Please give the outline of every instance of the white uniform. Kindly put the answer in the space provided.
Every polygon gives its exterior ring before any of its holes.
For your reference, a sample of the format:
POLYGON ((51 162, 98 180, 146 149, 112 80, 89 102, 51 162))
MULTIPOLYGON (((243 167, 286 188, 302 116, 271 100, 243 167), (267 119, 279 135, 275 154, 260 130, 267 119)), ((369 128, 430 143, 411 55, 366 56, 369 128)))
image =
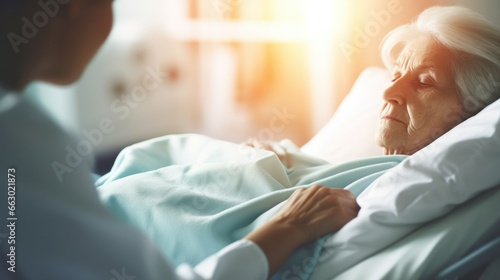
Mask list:
POLYGON ((91 178, 89 165, 81 155, 87 153, 89 147, 73 140, 43 112, 20 95, 0 90, 0 189, 0 217, 1 279, 20 279, 125 280, 180 279, 266 279, 268 272, 268 265, 264 254, 258 246, 246 240, 236 242, 194 267, 183 265, 173 269, 150 240, 140 232, 111 215, 100 202, 91 178))

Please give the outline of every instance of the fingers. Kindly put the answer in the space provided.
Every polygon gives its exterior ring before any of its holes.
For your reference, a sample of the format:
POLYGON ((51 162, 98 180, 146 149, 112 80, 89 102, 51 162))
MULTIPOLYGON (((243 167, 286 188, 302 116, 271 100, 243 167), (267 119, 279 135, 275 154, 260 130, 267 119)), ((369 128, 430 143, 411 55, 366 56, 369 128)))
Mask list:
POLYGON ((274 151, 270 143, 263 142, 257 139, 252 137, 243 142, 242 143, 242 144, 247 146, 265 150, 274 151))
POLYGON ((359 206, 356 201, 356 197, 349 191, 344 189, 335 189, 318 185, 314 185, 307 188, 302 188, 295 191, 289 199, 290 203, 296 203, 300 202, 304 204, 311 204, 328 206, 329 205, 341 205, 344 207, 350 208, 354 211, 359 211, 359 206))
POLYGON ((356 198, 349 190, 326 187, 319 185, 314 185, 307 188, 302 188, 296 191, 292 196, 304 196, 304 199, 309 200, 316 195, 320 197, 330 198, 334 200, 340 199, 341 202, 334 201, 331 203, 336 203, 348 206, 348 207, 353 209, 355 211, 359 211, 359 206, 356 201, 356 198))
POLYGON ((356 212, 356 213, 359 212, 360 208, 356 200, 356 198, 350 191, 342 189, 337 189, 331 194, 337 196, 339 200, 341 200, 340 204, 344 205, 345 207, 350 209, 356 212))
POLYGON ((240 143, 241 145, 245 145, 250 147, 254 147, 254 141, 253 139, 255 138, 250 138, 240 143))
POLYGON ((285 206, 283 210, 288 213, 287 218, 291 218, 296 224, 308 229, 308 235, 311 240, 328 233, 337 231, 350 221, 356 217, 360 209, 355 197, 350 191, 342 189, 334 189, 317 185, 307 188, 303 188, 294 192, 285 206))
POLYGON ((265 150, 267 150, 273 152, 278 156, 278 158, 283 164, 286 168, 290 168, 291 166, 291 162, 289 156, 289 155, 280 145, 275 142, 272 141, 264 142, 261 141, 256 138, 250 138, 240 144, 244 145, 258 149, 265 150))

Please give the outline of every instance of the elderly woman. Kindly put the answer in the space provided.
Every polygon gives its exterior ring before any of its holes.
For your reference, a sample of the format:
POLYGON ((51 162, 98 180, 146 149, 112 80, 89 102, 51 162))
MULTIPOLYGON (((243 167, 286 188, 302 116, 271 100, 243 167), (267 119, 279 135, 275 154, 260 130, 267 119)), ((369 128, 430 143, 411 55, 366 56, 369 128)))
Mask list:
MULTIPOLYGON (((458 7, 436 7, 424 11, 415 23, 398 28, 387 35, 382 48, 384 61, 393 74, 392 84, 383 93, 384 103, 381 111, 377 141, 385 150, 385 156, 364 159, 334 166, 287 146, 286 164, 282 165, 275 153, 192 135, 162 137, 129 147, 120 154, 111 173, 105 176, 97 183, 103 201, 111 210, 148 233, 157 243, 165 254, 181 262, 195 263, 207 255, 262 224, 271 215, 280 209, 280 205, 294 189, 317 184, 349 189, 358 194, 385 172, 435 140, 443 134, 497 99, 499 95, 493 76, 500 76, 500 30, 481 16, 467 9, 458 7), (168 240, 176 240, 182 250, 170 244, 168 240)), ((301 277, 313 271, 321 244, 315 249, 298 250, 280 270, 275 277, 288 277, 293 267, 304 267, 301 261, 311 259, 307 271, 300 271, 301 277)), ((272 145, 251 140, 247 145, 274 151, 272 145)), ((336 263, 335 268, 349 265, 336 263)), ((339 249, 333 253, 343 256, 339 249)))

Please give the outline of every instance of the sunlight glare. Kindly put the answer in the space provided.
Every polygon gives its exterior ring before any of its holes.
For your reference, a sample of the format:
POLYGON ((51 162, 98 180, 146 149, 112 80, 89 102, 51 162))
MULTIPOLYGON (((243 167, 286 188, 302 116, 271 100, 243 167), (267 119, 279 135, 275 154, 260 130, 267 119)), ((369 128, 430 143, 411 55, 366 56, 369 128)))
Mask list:
POLYGON ((305 23, 310 32, 311 36, 320 36, 324 38, 330 38, 334 40, 342 33, 342 27, 347 24, 347 16, 348 12, 347 1, 339 0, 335 1, 329 0, 302 0, 303 9, 305 13, 305 23))

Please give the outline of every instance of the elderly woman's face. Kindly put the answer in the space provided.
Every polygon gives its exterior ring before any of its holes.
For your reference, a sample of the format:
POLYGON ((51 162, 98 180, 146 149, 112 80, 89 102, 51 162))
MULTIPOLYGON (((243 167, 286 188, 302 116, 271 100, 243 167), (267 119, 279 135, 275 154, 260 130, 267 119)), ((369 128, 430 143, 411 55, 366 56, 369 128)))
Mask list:
POLYGON ((413 154, 433 141, 463 120, 457 119, 457 115, 462 116, 463 111, 455 81, 450 66, 454 56, 450 51, 439 44, 433 38, 421 37, 409 42, 402 51, 395 63, 392 83, 383 93, 384 103, 380 116, 377 138, 378 144, 385 149, 385 154, 413 154))

